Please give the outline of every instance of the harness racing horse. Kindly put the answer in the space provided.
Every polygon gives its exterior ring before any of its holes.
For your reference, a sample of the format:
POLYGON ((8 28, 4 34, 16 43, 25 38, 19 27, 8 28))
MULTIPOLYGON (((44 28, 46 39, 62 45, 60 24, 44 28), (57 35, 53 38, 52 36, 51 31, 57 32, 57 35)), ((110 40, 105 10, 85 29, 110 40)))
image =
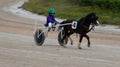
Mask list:
POLYGON ((80 45, 80 44, 82 41, 83 37, 87 37, 86 38, 88 41, 88 47, 90 47, 90 40, 88 35, 86 34, 89 32, 93 29, 95 25, 98 26, 99 25, 98 18, 95 13, 89 13, 89 14, 84 17, 83 17, 79 20, 76 22, 76 20, 72 19, 68 19, 60 23, 61 24, 68 24, 70 25, 64 25, 59 27, 64 29, 63 30, 64 34, 62 39, 63 43, 63 45, 61 46, 66 47, 66 43, 64 42, 67 37, 68 39, 69 37, 71 41, 71 44, 73 44, 72 38, 71 40, 70 35, 74 34, 72 33, 76 33, 80 34, 79 37, 80 37, 79 40, 78 48, 81 49, 82 49, 80 45), (69 24, 70 22, 71 24, 69 24))

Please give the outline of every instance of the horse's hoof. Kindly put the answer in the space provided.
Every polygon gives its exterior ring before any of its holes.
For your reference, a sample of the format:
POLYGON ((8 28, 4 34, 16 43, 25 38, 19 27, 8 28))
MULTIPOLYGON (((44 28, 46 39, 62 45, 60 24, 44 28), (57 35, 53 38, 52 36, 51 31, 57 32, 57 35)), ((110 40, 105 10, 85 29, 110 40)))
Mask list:
POLYGON ((70 44, 73 45, 73 42, 70 44))
POLYGON ((88 46, 89 48, 91 47, 89 46, 88 46))
POLYGON ((89 44, 88 47, 91 47, 89 44))
POLYGON ((78 47, 78 49, 83 49, 80 47, 78 47))
POLYGON ((65 46, 63 46, 63 48, 68 48, 65 46))

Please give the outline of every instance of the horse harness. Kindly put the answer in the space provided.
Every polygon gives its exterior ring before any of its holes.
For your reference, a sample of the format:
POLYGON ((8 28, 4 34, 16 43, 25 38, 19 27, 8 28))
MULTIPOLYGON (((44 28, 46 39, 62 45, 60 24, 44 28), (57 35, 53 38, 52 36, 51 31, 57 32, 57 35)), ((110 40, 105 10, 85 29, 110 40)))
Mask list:
MULTIPOLYGON (((77 20, 73 20, 75 21, 72 21, 72 23, 60 24, 59 26, 71 25, 72 30, 73 29, 76 29, 78 25, 79 22, 77 20)), ((95 24, 91 24, 91 25, 88 31, 89 32, 92 30, 94 30, 95 24)), ((84 27, 86 27, 85 25, 84 27)), ((82 26, 82 23, 81 24, 82 26)))
MULTIPOLYGON (((78 25, 78 21, 73 21, 71 27, 73 28, 71 29, 76 29, 78 25)), ((95 24, 91 24, 91 26, 89 30, 88 31, 89 33, 92 29, 93 31, 95 27, 95 24)))
POLYGON ((95 24, 90 24, 92 25, 91 27, 88 31, 89 33, 92 29, 93 31, 95 27, 95 24))

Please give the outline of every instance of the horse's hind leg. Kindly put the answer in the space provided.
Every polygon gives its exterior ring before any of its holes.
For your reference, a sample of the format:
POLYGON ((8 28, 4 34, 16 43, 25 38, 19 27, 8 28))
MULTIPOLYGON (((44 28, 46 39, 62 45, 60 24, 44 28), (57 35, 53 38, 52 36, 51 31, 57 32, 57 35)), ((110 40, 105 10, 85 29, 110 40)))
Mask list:
POLYGON ((82 49, 81 46, 80 47, 83 37, 83 35, 80 35, 80 37, 78 47, 80 49, 82 49))
POLYGON ((73 41, 70 36, 69 38, 71 42, 71 45, 73 45, 73 41))
POLYGON ((70 40, 71 44, 72 45, 73 45, 73 41, 70 36, 70 35, 74 34, 71 32, 70 31, 67 35, 70 40))
POLYGON ((90 40, 88 35, 84 35, 84 37, 86 37, 88 41, 88 47, 90 47, 90 40))
POLYGON ((63 47, 66 48, 67 48, 65 42, 65 40, 63 40, 63 44, 64 42, 63 47))
POLYGON ((66 48, 66 47, 65 41, 66 35, 64 35, 62 41, 63 39, 63 47, 66 48))

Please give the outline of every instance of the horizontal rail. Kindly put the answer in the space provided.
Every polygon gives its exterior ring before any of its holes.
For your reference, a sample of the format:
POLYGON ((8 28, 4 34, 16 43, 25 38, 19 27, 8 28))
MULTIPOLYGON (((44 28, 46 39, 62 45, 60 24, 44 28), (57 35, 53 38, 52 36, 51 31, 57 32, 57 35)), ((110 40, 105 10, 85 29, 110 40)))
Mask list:
POLYGON ((67 23, 65 24, 60 24, 59 26, 71 25, 73 23, 67 23))

